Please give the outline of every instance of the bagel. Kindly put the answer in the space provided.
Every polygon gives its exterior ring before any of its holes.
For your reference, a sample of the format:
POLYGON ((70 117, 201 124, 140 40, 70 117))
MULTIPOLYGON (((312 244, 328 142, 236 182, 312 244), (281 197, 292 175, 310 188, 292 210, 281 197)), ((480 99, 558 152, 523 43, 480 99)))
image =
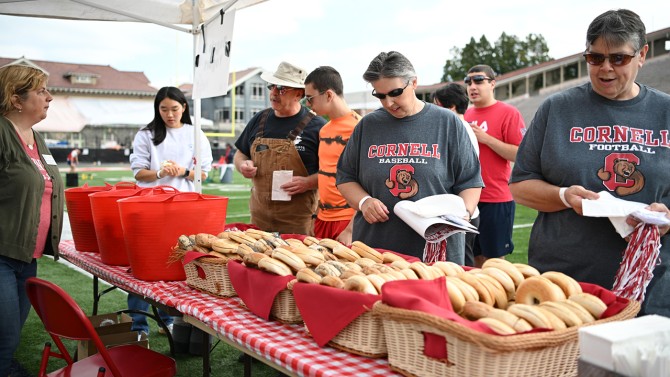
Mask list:
POLYGON ((582 306, 573 301, 569 300, 565 300, 563 301, 555 302, 560 305, 561 305, 570 310, 579 317, 580 320, 585 324, 594 322, 596 320, 592 314, 582 306))
POLYGON ((246 254, 242 257, 243 262, 247 267, 258 268, 258 263, 261 259, 265 258, 269 258, 266 254, 262 253, 254 252, 246 254))
POLYGON ((356 252, 349 248, 343 245, 338 242, 338 244, 334 246, 333 250, 332 248, 332 253, 336 256, 347 261, 355 261, 361 257, 356 253, 356 252))
POLYGON ((539 306, 551 312, 559 318, 569 327, 579 326, 583 324, 583 321, 570 309, 563 305, 558 302, 552 301, 548 301, 540 304, 539 306))
POLYGON ((348 270, 354 270, 358 272, 360 272, 362 271, 362 267, 359 265, 353 262, 344 262, 343 264, 346 268, 348 270))
POLYGON ((299 257, 292 252, 283 248, 277 248, 272 251, 271 257, 279 260, 283 262, 290 267, 292 271, 296 272, 301 269, 307 267, 304 261, 299 257))
POLYGON ((356 260, 353 262, 359 265, 359 266, 364 267, 373 266, 377 264, 374 260, 367 258, 360 258, 356 260))
POLYGON ((464 269, 456 263, 448 261, 437 261, 432 264, 432 266, 438 268, 442 271, 444 276, 456 276, 460 273, 464 272, 464 269))
POLYGON ((302 247, 306 248, 306 245, 300 240, 293 238, 288 238, 283 240, 287 241, 285 242, 288 244, 292 247, 295 248, 302 247))
POLYGON ((394 253, 386 251, 388 252, 382 252, 382 262, 385 263, 391 263, 398 261, 406 261, 405 259, 398 255, 394 253))
POLYGON ((369 274, 371 275, 366 275, 366 277, 371 283, 374 287, 378 294, 381 294, 383 285, 386 281, 383 277, 377 274, 369 274))
POLYGON ((312 236, 307 236, 302 241, 304 245, 309 246, 315 244, 317 244, 318 246, 319 241, 318 239, 312 236))
MULTIPOLYGON (((385 281, 386 282, 398 280, 397 278, 390 273, 386 272, 388 273, 382 273, 378 275, 378 276, 382 277, 385 281)), ((407 280, 405 279, 404 279, 402 280, 407 280)))
POLYGON ((404 274, 399 271, 401 270, 393 270, 386 273, 394 277, 395 280, 406 280, 408 279, 404 274))
POLYGON ((501 309, 493 308, 489 313, 487 318, 491 318, 499 320, 511 327, 517 332, 524 332, 532 330, 533 328, 526 320, 521 318, 514 314, 506 310, 501 309))
POLYGON ((544 315, 549 319, 550 323, 552 329, 557 330, 566 329, 567 327, 566 323, 559 317, 550 310, 545 307, 541 306, 536 306, 537 309, 543 312, 544 315))
POLYGON ((281 261, 277 259, 269 257, 261 258, 258 262, 258 268, 264 271, 282 276, 288 276, 293 274, 290 267, 281 261))
POLYGON ((273 234, 269 232, 268 232, 258 229, 249 228, 244 231, 244 233, 254 238, 259 239, 266 237, 273 236, 273 234))
POLYGON ((305 264, 313 266, 317 266, 322 263, 325 262, 325 258, 322 253, 312 249, 306 248, 296 248, 292 250, 294 254, 305 262, 305 264))
POLYGON ((379 294, 375 288, 369 280, 364 276, 351 276, 345 281, 344 288, 346 290, 376 295, 379 294))
MULTIPOLYGON (((209 255, 217 258, 222 259, 227 262, 229 259, 227 256, 222 253, 220 253, 216 251, 211 251, 207 254, 209 255)), ((233 254, 236 256, 237 256, 237 254, 233 254)))
POLYGON ((510 262, 504 259, 498 258, 489 258, 483 263, 482 268, 483 269, 490 267, 495 267, 501 270, 510 276, 514 283, 515 287, 518 287, 525 278, 521 272, 510 262))
POLYGON ((527 264, 521 263, 513 263, 513 264, 522 274, 526 279, 533 276, 539 276, 540 274, 538 270, 531 266, 527 264))
POLYGON ((211 248, 211 242, 216 241, 220 239, 214 235, 206 233, 199 233, 195 235, 195 237, 196 245, 201 246, 207 248, 211 248))
POLYGON ((594 295, 589 293, 584 292, 582 293, 576 294, 569 297, 569 300, 574 302, 580 305, 586 309, 595 319, 600 319, 600 318, 607 308, 607 305, 598 297, 594 295))
POLYGON ((360 271, 359 271, 351 269, 347 269, 346 271, 342 272, 340 276, 339 277, 343 280, 347 280, 349 277, 357 275, 358 276, 366 276, 360 271))
POLYGON ((388 273, 394 271, 396 271, 397 270, 387 265, 380 263, 378 263, 373 266, 373 267, 377 269, 379 272, 384 273, 388 273))
POLYGON ((491 306, 494 306, 495 302, 494 298, 491 294, 488 289, 480 280, 476 275, 472 273, 465 272, 456 276, 469 285, 473 287, 477 293, 479 297, 479 301, 491 306))
POLYGON ((327 261, 323 263, 325 263, 329 264, 335 267, 340 273, 341 275, 345 270, 346 272, 347 268, 342 262, 336 261, 327 261))
POLYGON ((510 276, 502 270, 496 267, 488 267, 481 270, 481 273, 488 275, 498 281, 505 291, 508 300, 514 300, 516 293, 516 288, 514 282, 510 276))
POLYGON ((315 268, 315 272, 323 277, 331 275, 332 276, 336 276, 340 277, 341 273, 336 267, 330 264, 326 263, 321 263, 315 268))
MULTIPOLYGON (((401 260, 397 260, 390 263, 390 266, 393 267, 397 268, 400 270, 404 269, 408 269, 410 266, 410 262, 407 261, 403 259, 401 260)), ((360 258, 363 259, 365 258, 360 258)))
POLYGON ((280 237, 270 234, 267 236, 263 236, 262 239, 263 239, 267 242, 272 245, 273 248, 280 247, 290 246, 287 242, 280 237))
POLYGON ((383 273, 380 271, 376 265, 372 265, 370 266, 363 266, 361 271, 366 275, 383 273))
POLYGON ((425 263, 417 261, 418 262, 414 262, 410 263, 410 269, 414 271, 419 278, 423 280, 431 280, 433 279, 433 275, 432 271, 429 270, 427 265, 425 263))
POLYGON ((259 239, 252 245, 250 246, 254 249, 260 252, 270 252, 273 250, 273 246, 263 239, 259 239))
POLYGON ((539 276, 531 276, 522 282, 517 289, 515 301, 518 303, 532 305, 547 301, 558 301, 566 299, 565 295, 559 287, 546 278, 539 276))
POLYGON ((360 241, 354 241, 351 245, 351 249, 361 257, 366 257, 375 261, 381 264, 384 260, 382 253, 379 252, 360 241))
POLYGON ((242 257, 246 255, 251 253, 255 253, 260 252, 247 244, 238 244, 238 246, 235 251, 236 253, 242 257))
POLYGON ((309 268, 304 268, 300 270, 296 273, 296 277, 298 281, 306 283, 314 283, 318 284, 321 281, 322 277, 311 269, 309 268))
POLYGON ((561 288, 567 298, 575 294, 582 293, 582 288, 576 280, 569 276, 563 273, 555 271, 548 271, 539 275, 548 279, 561 288))
POLYGON ((401 273, 409 280, 418 280, 419 278, 415 272, 411 269, 409 268, 405 268, 407 269, 401 269, 400 272, 401 273))
POLYGON ((427 269, 429 270, 432 275, 432 279, 436 279, 440 277, 446 276, 444 272, 439 268, 435 266, 430 265, 426 265, 427 269))
POLYGON ((342 289, 344 288, 344 284, 343 280, 336 276, 328 275, 330 276, 326 276, 321 279, 319 284, 332 287, 335 288, 342 289))
POLYGON ((233 241, 237 242, 241 244, 246 244, 253 245, 256 241, 256 239, 252 237, 247 235, 243 232, 239 231, 231 231, 229 235, 229 239, 233 241))
POLYGON ((489 291, 494 300, 494 306, 501 309, 505 309, 508 305, 507 294, 503 286, 499 282, 489 275, 479 272, 475 274, 485 286, 489 291))
POLYGON ((332 250, 337 246, 344 246, 338 241, 328 238, 324 238, 320 240, 319 239, 318 245, 325 247, 331 250, 332 250))
POLYGON ((451 276, 447 276, 445 280, 450 280, 456 284, 463 294, 466 301, 479 301, 479 296, 475 289, 471 286, 459 278, 451 276))
POLYGON ((510 335, 515 334, 518 332, 510 326, 503 322, 497 319, 489 317, 484 317, 477 320, 477 322, 483 323, 493 331, 497 334, 502 335, 510 335))
POLYGON ((466 302, 465 297, 461 291, 455 283, 451 281, 445 279, 446 287, 452 307, 453 311, 460 314, 466 302))
POLYGON ((534 305, 520 304, 515 304, 508 307, 507 309, 510 313, 514 314, 530 323, 534 328, 544 328, 551 329, 551 323, 548 317, 534 305))
POLYGON ((482 302, 474 301, 467 301, 464 305, 461 315, 465 318, 472 320, 476 320, 485 317, 487 317, 493 308, 493 307, 482 302))
POLYGON ((211 241, 211 247, 214 251, 230 253, 231 252, 235 252, 240 244, 234 241, 227 239, 222 239, 218 238, 211 241))

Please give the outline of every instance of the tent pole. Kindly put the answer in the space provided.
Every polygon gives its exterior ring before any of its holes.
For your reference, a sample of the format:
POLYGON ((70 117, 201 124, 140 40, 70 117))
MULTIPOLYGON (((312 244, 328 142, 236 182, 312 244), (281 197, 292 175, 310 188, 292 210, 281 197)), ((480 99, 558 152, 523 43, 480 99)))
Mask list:
MULTIPOLYGON (((95 8, 107 11, 111 13, 122 15, 131 18, 141 21, 159 25, 170 28, 178 30, 184 32, 191 33, 191 31, 185 28, 181 27, 171 24, 154 20, 153 19, 116 9, 100 4, 91 2, 84 0, 70 0, 73 2, 89 6, 95 8)), ((193 17, 195 17, 196 8, 193 8, 193 17)), ((194 20, 194 28, 198 25, 194 20)))
MULTIPOLYGON (((194 175, 195 191, 201 194, 202 190, 202 179, 201 142, 200 138, 201 132, 201 100, 199 96, 198 98, 193 98, 194 110, 195 126, 194 149, 196 160, 194 175)), ((193 50, 193 58, 194 60, 196 55, 197 41, 198 21, 199 17, 196 17, 196 10, 198 9, 196 6, 196 0, 192 0, 192 6, 193 14, 192 18, 193 50)), ((193 64, 193 76, 195 79, 195 64, 193 64)))

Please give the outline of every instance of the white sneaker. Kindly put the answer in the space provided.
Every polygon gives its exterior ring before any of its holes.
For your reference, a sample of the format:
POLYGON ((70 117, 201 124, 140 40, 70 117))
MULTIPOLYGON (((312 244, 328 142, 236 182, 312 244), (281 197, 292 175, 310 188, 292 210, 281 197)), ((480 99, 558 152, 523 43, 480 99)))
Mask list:
MULTIPOLYGON (((170 325, 166 325, 169 332, 171 335, 173 332, 173 324, 168 324, 170 325)), ((158 333, 161 334, 166 334, 166 333, 163 327, 159 327, 158 329, 158 333)))

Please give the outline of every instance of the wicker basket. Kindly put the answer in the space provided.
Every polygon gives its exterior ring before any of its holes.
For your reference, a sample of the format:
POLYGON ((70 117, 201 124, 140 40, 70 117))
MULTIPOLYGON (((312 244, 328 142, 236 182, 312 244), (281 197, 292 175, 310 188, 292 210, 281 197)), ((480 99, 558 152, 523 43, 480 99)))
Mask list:
MULTIPOLYGON (((373 313, 381 317, 387 342, 389 367, 406 376, 455 376, 486 376, 576 376, 579 353, 578 342, 578 327, 548 332, 503 336, 492 335, 479 332, 443 318, 417 311, 396 308, 377 302, 373 308, 373 313), (432 333, 445 338, 447 350, 447 360, 431 358, 424 355, 424 333, 432 333)), ((640 308, 639 302, 632 301, 617 315, 590 323, 596 324, 632 318, 636 315, 640 308)))
POLYGON ((271 317, 282 323, 295 324, 303 323, 302 317, 297 307, 293 293, 293 291, 289 289, 284 289, 277 294, 273 303, 271 310, 271 317))
POLYGON ((367 311, 354 320, 327 344, 333 347, 344 351, 367 357, 378 358, 387 356, 387 348, 385 336, 381 319, 373 315, 371 311, 367 311))
POLYGON ((192 261, 184 265, 184 270, 186 274, 186 282, 189 286, 216 296, 223 297, 233 297, 237 295, 230 281, 227 268, 227 261, 219 258, 210 258, 200 258, 192 261), (198 269, 204 273, 204 278, 198 273, 198 269))

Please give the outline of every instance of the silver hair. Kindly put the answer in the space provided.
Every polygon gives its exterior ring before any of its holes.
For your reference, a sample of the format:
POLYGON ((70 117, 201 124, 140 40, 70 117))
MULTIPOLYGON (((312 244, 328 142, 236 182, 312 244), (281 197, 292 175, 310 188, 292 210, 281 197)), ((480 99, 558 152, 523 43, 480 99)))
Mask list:
POLYGON ((382 52, 375 57, 370 63, 367 69, 363 75, 363 78, 366 82, 371 83, 382 78, 402 78, 408 81, 416 77, 416 73, 412 64, 405 56, 398 52, 394 51, 387 52, 382 52))

